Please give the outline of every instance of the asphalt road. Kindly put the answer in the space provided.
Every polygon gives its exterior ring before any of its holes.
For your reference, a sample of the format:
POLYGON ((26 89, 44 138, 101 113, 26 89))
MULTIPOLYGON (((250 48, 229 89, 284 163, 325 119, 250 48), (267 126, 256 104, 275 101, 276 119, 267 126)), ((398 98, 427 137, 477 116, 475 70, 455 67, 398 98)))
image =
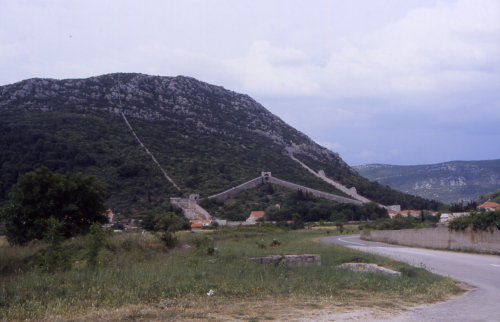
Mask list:
POLYGON ((400 260, 419 267, 426 266, 429 271, 461 281, 477 288, 464 295, 443 303, 426 306, 416 310, 405 313, 398 317, 398 321, 500 321, 500 256, 425 249, 364 241, 359 239, 359 235, 345 235, 319 238, 321 242, 336 244, 368 252, 379 254, 395 260, 400 260))

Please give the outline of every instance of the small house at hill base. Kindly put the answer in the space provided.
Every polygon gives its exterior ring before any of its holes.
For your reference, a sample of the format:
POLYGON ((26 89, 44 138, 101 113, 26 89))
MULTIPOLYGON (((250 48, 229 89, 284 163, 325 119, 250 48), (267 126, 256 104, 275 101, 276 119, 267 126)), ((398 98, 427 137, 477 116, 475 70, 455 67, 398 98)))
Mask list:
MULTIPOLYGON (((421 215, 421 211, 417 210, 410 210, 394 211, 388 210, 388 215, 389 213, 390 218, 392 218, 399 214, 400 214, 405 217, 409 215, 413 217, 420 217, 421 215)), ((435 216, 438 214, 435 212, 428 212, 433 215, 431 216, 435 216)))
POLYGON ((257 219, 262 218, 264 218, 263 217, 265 213, 264 211, 252 211, 250 214, 250 215, 246 220, 247 223, 256 223, 257 219))
POLYGON ((198 219, 194 220, 190 220, 192 230, 194 228, 200 228, 207 227, 212 225, 212 220, 201 220, 198 219))
POLYGON ((495 202, 486 202, 476 207, 479 209, 483 209, 486 211, 491 211, 500 210, 500 204, 499 204, 495 202))

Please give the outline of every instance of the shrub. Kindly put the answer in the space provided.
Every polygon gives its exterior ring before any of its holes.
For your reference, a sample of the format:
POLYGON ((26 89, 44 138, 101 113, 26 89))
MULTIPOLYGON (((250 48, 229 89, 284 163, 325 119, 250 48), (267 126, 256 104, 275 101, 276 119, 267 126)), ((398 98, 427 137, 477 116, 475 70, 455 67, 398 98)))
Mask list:
POLYGON ((270 245, 272 247, 276 247, 282 244, 280 243, 282 242, 280 242, 275 239, 274 238, 270 245))
POLYGON ((457 217, 450 221, 448 227, 455 230, 463 230, 472 225, 474 230, 487 230, 488 228, 492 229, 495 227, 500 229, 500 210, 495 211, 491 211, 483 213, 472 213, 468 215, 457 217))
POLYGON ((174 236, 171 232, 167 231, 165 231, 163 232, 158 234, 158 237, 163 243, 167 248, 175 248, 179 243, 179 242, 178 238, 174 236))
POLYGON ((203 237, 196 237, 192 240, 192 244, 197 250, 200 254, 204 254, 213 255, 215 251, 215 241, 210 238, 206 236, 201 236, 203 237))
POLYGON ((88 257, 87 264, 94 269, 97 265, 97 258, 101 249, 105 243, 107 236, 105 231, 103 231, 98 223, 94 223, 91 229, 91 242, 88 249, 88 254, 87 252, 88 257))
POLYGON ((39 264, 43 269, 44 271, 51 272, 58 270, 64 271, 71 268, 71 252, 67 247, 63 247, 62 244, 64 240, 63 230, 66 223, 59 221, 53 217, 50 217, 47 221, 47 227, 44 235, 44 239, 49 245, 46 249, 41 251, 36 254, 39 264))

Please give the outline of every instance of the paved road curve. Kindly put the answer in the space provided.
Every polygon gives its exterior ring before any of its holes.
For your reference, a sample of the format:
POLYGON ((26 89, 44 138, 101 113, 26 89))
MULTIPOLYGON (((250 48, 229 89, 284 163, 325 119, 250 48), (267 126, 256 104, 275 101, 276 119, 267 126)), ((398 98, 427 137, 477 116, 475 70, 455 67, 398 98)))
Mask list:
POLYGON ((402 314, 397 321, 500 321, 500 256, 432 250, 364 241, 359 239, 359 235, 346 235, 320 238, 321 242, 337 244, 367 252, 371 252, 389 257, 395 260, 401 260, 413 265, 420 267, 422 262, 431 272, 445 276, 449 276, 455 279, 476 287, 473 291, 447 302, 427 306, 422 309, 402 314))

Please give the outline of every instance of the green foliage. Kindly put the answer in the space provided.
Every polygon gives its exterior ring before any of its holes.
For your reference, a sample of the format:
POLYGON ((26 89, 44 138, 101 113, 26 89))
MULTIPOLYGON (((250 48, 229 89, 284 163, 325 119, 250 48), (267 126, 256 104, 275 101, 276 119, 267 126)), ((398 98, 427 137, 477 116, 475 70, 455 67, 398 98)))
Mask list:
MULTIPOLYGON (((395 300, 402 298, 411 302, 423 301, 432 302, 446 298, 445 294, 457 294, 460 288, 451 280, 431 273, 423 269, 414 269, 408 264, 400 263, 396 269, 403 272, 403 277, 397 278, 371 273, 359 273, 332 268, 342 263, 355 261, 392 267, 390 259, 344 247, 339 247, 315 242, 311 239, 319 237, 318 231, 307 230, 297 231, 292 234, 284 234, 279 230, 265 231, 256 226, 263 235, 245 237, 251 230, 236 229, 218 232, 211 237, 219 237, 217 244, 217 261, 208 262, 206 248, 201 254, 197 249, 175 252, 168 252, 150 247, 152 235, 124 234, 110 237, 99 257, 102 263, 98 273, 86 266, 56 274, 46 274, 37 269, 24 269, 2 279, 0 319, 8 321, 27 320, 52 320, 56 313, 59 319, 67 320, 83 314, 98 307, 103 310, 112 309, 138 304, 151 303, 156 305, 162 301, 179 301, 190 304, 194 298, 206 297, 207 290, 213 289, 222 301, 251 301, 277 297, 296 298, 323 298, 335 301, 344 302, 355 294, 375 300, 389 296, 395 300), (249 257, 259 257, 277 253, 309 253, 321 255, 322 266, 284 267, 280 265, 260 265, 248 260, 249 257), (263 239, 267 245, 274 239, 279 239, 281 245, 276 249, 255 247, 255 242, 263 239)), ((85 252, 91 237, 79 237, 72 241, 76 250, 81 246, 85 252)), ((3 247, 1 253, 9 253, 3 247)), ((121 320, 132 319, 129 315, 121 320)), ((180 308, 185 313, 184 304, 180 308)))
POLYGON ((477 200, 477 204, 480 204, 479 205, 488 201, 499 203, 500 203, 500 189, 499 189, 495 191, 484 195, 479 196, 479 199, 477 200))
POLYGON ((190 228, 189 220, 188 219, 173 212, 163 212, 156 214, 150 212, 143 220, 142 227, 146 230, 155 232, 157 237, 162 241, 167 248, 173 248, 177 246, 179 242, 178 238, 174 236, 174 232, 190 228))
POLYGON ((190 229, 190 224, 188 219, 183 216, 181 208, 172 205, 168 202, 164 202, 161 206, 147 212, 143 219, 141 223, 142 228, 148 231, 169 231, 174 232, 180 230, 186 229, 190 229))
POLYGON ((484 230, 497 228, 500 229, 500 210, 495 211, 491 211, 483 213, 480 212, 462 216, 458 216, 450 220, 448 227, 455 230, 463 230, 472 225, 474 230, 484 230))
POLYGON ((378 219, 373 222, 361 225, 359 229, 366 230, 395 230, 406 229, 425 228, 429 228, 430 221, 426 221, 422 222, 420 217, 416 218, 409 216, 403 216, 399 214, 392 218, 382 218, 378 219))
POLYGON ((263 249, 267 248, 266 244, 258 241, 256 241, 257 246, 261 249, 263 249))
POLYGON ((117 230, 124 230, 125 228, 125 226, 121 223, 115 223, 110 227, 117 230))
POLYGON ((267 185, 266 192, 267 194, 272 195, 274 193, 274 189, 271 183, 268 183, 267 185))
POLYGON ((213 255, 216 249, 215 248, 215 241, 209 237, 207 236, 202 236, 200 237, 195 237, 191 242, 192 244, 196 249, 199 254, 206 255, 213 255))
POLYGON ((186 229, 186 224, 189 225, 189 221, 185 217, 181 217, 171 212, 163 212, 155 216, 155 220, 156 224, 155 227, 155 231, 174 232, 181 230, 186 229))
MULTIPOLYGON (((0 205, 7 203, 7 194, 20 176, 44 165, 51 171, 58 173, 72 171, 94 176, 107 189, 106 202, 122 214, 151 210, 159 206, 170 197, 179 195, 177 191, 165 178, 151 158, 137 142, 121 117, 94 110, 80 110, 69 108, 62 102, 53 103, 51 112, 32 111, 25 113, 14 108, 0 110, 0 205)), ((299 164, 283 154, 268 140, 252 132, 238 132, 237 139, 216 133, 208 135, 199 131, 196 127, 176 120, 152 121, 128 118, 134 130, 165 170, 182 189, 182 194, 199 193, 204 197, 223 191, 260 175, 260 169, 270 170, 278 178, 323 191, 345 196, 340 191, 304 170, 299 164)), ((383 200, 378 191, 382 187, 365 184, 367 180, 336 164, 330 164, 304 159, 307 164, 318 169, 336 169, 342 174, 341 183, 367 191, 368 197, 377 202, 383 200)), ((238 203, 230 209, 223 210, 227 220, 243 220, 248 216, 250 208, 238 203)), ((264 185, 261 202, 265 203, 265 197, 269 194, 274 202, 277 188, 270 185, 264 185)), ((411 203, 399 202, 399 195, 405 195, 398 192, 398 198, 385 198, 388 204, 412 205, 411 203)), ((391 196, 395 191, 385 191, 384 195, 391 196)), ((292 138, 292 132, 284 136, 292 138)), ((221 114, 223 118, 233 116, 221 114)), ((267 206, 253 210, 264 210, 267 206)))
POLYGON ((157 234, 157 235, 159 239, 160 239, 167 248, 175 248, 179 243, 179 241, 177 237, 170 231, 163 231, 157 234))
POLYGON ((271 247, 276 247, 281 245, 281 242, 277 241, 279 240, 274 239, 273 240, 270 244, 271 247))
POLYGON ((301 217, 298 213, 296 213, 292 215, 292 222, 290 226, 291 229, 294 230, 302 229, 304 228, 304 224, 301 217))
POLYGON ((360 205, 344 203, 340 203, 306 194, 299 190, 290 192, 284 195, 281 200, 281 208, 279 209, 271 205, 265 209, 265 219, 268 221, 286 221, 293 220, 292 214, 298 214, 303 222, 330 221, 340 221, 345 222, 349 220, 360 220, 362 216, 371 216, 375 219, 380 218, 388 218, 387 209, 379 207, 376 203, 369 203, 360 205))
POLYGON ((91 240, 88 250, 87 257, 88 255, 87 263, 90 267, 95 268, 98 263, 98 256, 101 249, 106 242, 107 236, 105 232, 101 229, 100 225, 96 221, 92 226, 90 230, 91 240))
POLYGON ((343 224, 342 222, 338 222, 336 223, 335 224, 336 228, 337 227, 341 234, 342 234, 344 230, 343 224))
POLYGON ((466 216, 459 216, 449 221, 448 227, 451 229, 456 230, 464 230, 468 227, 472 225, 473 221, 473 217, 469 215, 464 215, 466 216))
POLYGON ((45 166, 21 176, 9 195, 10 203, 0 212, 0 219, 6 223, 6 233, 9 243, 23 245, 34 239, 42 239, 48 226, 47 221, 51 216, 62 223, 61 230, 65 237, 74 236, 78 234, 84 234, 88 232, 92 222, 107 222, 107 217, 103 213, 105 209, 103 204, 104 198, 104 188, 95 182, 92 176, 83 177, 81 173, 76 174, 68 173, 64 175, 50 172, 45 166))
POLYGON ((43 268, 44 271, 49 272, 53 272, 57 270, 67 270, 71 268, 71 255, 68 250, 62 247, 62 244, 64 240, 64 236, 63 232, 65 223, 60 221, 51 216, 47 221, 47 228, 44 234, 44 241, 48 243, 48 247, 44 250, 36 254, 39 266, 43 268))

